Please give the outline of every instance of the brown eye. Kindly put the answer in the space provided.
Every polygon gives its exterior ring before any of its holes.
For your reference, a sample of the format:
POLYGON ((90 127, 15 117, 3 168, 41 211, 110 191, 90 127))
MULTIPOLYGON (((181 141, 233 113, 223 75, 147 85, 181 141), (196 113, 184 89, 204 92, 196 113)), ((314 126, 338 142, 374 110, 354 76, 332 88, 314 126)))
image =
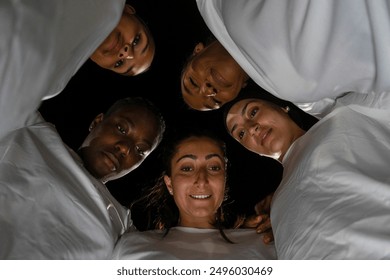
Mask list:
POLYGON ((124 60, 122 59, 118 61, 117 61, 114 66, 114 68, 117 68, 122 66, 124 62, 124 60))
POLYGON ((258 109, 255 109, 251 110, 250 114, 250 118, 253 118, 256 114, 258 111, 258 109))
POLYGON ((197 88, 199 87, 191 77, 189 77, 189 80, 191 84, 192 85, 197 88))

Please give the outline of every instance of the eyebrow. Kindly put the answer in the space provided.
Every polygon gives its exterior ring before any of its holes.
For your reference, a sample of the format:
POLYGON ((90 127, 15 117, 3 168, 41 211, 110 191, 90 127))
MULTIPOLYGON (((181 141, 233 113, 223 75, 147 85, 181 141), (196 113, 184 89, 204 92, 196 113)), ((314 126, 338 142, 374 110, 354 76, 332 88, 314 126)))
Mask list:
MULTIPOLYGON (((198 159, 196 158, 198 157, 192 154, 189 154, 185 155, 179 158, 176 162, 176 163, 185 158, 189 158, 194 160, 198 159)), ((217 157, 223 161, 223 158, 218 154, 209 154, 207 155, 206 155, 205 159, 208 160, 214 157, 217 157)))
POLYGON ((189 155, 185 155, 179 158, 176 162, 176 163, 182 160, 182 159, 189 158, 194 160, 198 158, 196 156, 192 154, 187 154, 189 155))
MULTIPOLYGON (((241 116, 244 116, 248 106, 251 102, 252 101, 248 101, 245 105, 241 111, 241 116)), ((230 132, 230 134, 233 134, 234 130, 237 128, 237 124, 235 124, 232 128, 230 132)))

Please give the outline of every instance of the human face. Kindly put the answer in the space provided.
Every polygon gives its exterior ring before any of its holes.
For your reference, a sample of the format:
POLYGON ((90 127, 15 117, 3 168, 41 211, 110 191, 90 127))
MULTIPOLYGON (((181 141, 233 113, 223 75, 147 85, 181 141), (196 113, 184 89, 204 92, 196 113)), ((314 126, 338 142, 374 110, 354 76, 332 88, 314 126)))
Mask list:
POLYGON ((194 50, 194 56, 185 68, 182 74, 181 85, 182 96, 185 102, 194 109, 204 111, 218 109, 227 102, 233 100, 238 94, 242 88, 246 86, 246 81, 249 79, 247 75, 233 58, 219 42, 216 41, 206 47, 201 43, 196 46, 194 50))
POLYGON ((182 142, 177 148, 177 152, 172 159, 171 164, 171 177, 165 176, 164 179, 168 189, 173 196, 180 213, 180 226, 211 228, 215 218, 215 213, 220 206, 224 199, 226 163, 222 149, 215 140, 205 137, 190 137, 182 142))
POLYGON ((268 156, 278 160, 282 160, 284 155, 295 140, 305 133, 289 116, 286 109, 277 106, 271 103, 257 99, 245 99, 239 101, 231 107, 227 115, 226 122, 228 131, 232 137, 242 144, 245 148, 258 154, 268 156))
POLYGON ((158 143, 158 136, 159 126, 155 117, 149 110, 132 105, 125 105, 106 117, 102 114, 98 115, 92 123, 90 129, 90 133, 85 140, 79 150, 85 166, 88 171, 95 177, 105 182, 119 178, 125 175, 139 166, 144 160, 156 147, 158 143))
POLYGON ((155 53, 155 43, 148 29, 145 25, 135 14, 134 8, 129 5, 126 5, 119 23, 93 54, 92 53, 91 59, 100 66, 126 76, 134 76, 144 72, 150 67, 155 53))

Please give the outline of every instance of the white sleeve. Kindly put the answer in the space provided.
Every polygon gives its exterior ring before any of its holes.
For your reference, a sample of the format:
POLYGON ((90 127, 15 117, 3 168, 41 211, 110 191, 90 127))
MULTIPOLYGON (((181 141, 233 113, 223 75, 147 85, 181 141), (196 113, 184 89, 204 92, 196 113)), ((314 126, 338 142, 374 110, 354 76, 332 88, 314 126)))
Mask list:
POLYGON ((107 36, 117 24, 123 11, 124 0, 86 0, 82 1, 76 0, 17 0, 5 0, 0 2, 0 132, 0 138, 7 131, 23 126, 29 114, 37 109, 43 99, 56 95, 63 89, 69 80, 107 36))
POLYGON ((368 1, 360 0, 320 0, 316 1, 302 0, 267 1, 263 0, 197 0, 198 9, 210 30, 250 77, 261 87, 278 97, 295 103, 316 102, 321 100, 321 104, 315 104, 318 112, 323 104, 324 97, 334 99, 348 92, 367 93, 373 91, 377 93, 390 91, 390 80, 387 75, 390 71, 390 27, 389 0, 368 1))

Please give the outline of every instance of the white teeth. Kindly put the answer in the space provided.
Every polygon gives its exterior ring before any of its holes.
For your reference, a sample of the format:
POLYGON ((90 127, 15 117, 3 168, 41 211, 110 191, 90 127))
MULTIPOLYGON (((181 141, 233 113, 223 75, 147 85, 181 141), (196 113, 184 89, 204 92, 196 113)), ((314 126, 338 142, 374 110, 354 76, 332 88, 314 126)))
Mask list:
POLYGON ((197 199, 206 199, 212 196, 210 195, 190 195, 190 197, 197 199))

